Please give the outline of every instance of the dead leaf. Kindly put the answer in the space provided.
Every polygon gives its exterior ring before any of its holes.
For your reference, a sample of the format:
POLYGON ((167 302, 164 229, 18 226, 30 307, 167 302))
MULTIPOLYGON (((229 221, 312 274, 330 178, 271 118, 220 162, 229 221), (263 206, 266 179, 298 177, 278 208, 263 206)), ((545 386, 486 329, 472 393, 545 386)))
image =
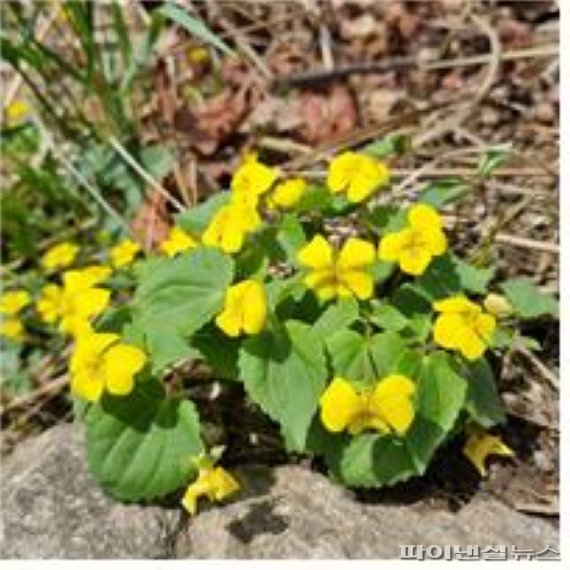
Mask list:
POLYGON ((130 226, 134 239, 143 246, 145 250, 152 250, 162 241, 166 238, 170 228, 169 217, 167 211, 165 198, 161 193, 154 191, 147 196, 131 222, 130 226))
POLYGON ((307 142, 313 144, 323 142, 352 130, 356 126, 358 118, 355 101, 347 87, 343 85, 336 85, 322 93, 312 92, 304 92, 300 98, 300 109, 303 126, 299 131, 299 135, 307 142))

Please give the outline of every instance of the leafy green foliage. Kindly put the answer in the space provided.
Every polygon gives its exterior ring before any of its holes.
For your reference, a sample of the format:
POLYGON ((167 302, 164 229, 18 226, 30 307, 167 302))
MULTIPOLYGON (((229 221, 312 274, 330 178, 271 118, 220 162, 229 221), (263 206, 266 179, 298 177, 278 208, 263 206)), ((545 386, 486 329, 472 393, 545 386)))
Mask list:
POLYGON ((401 438, 389 435, 366 433, 351 438, 347 436, 327 436, 330 440, 325 447, 325 457, 334 477, 342 483, 350 486, 373 487, 393 484, 424 473, 434 452, 443 441, 457 419, 464 403, 467 386, 466 381, 455 373, 446 355, 442 353, 435 353, 423 360, 420 373, 417 377, 418 387, 416 402, 416 416, 414 422, 405 436, 401 438))
POLYGON ((169 494, 189 482, 196 471, 195 458, 203 452, 198 415, 191 401, 165 398, 163 389, 153 381, 141 382, 128 397, 105 396, 100 403, 93 405, 86 414, 86 436, 89 468, 108 493, 124 501, 148 500, 169 494))
POLYGON ((275 330, 265 332, 244 342, 240 353, 239 362, 240 376, 248 393, 270 417, 279 423, 288 449, 300 451, 304 449, 308 431, 317 408, 319 397, 324 388, 326 375, 324 352, 321 342, 308 325, 294 321, 290 321, 275 330))
POLYGON ((231 281, 233 273, 233 261, 217 250, 208 248, 200 248, 172 260, 166 259, 155 261, 143 269, 133 302, 133 318, 146 337, 148 348, 154 360, 160 363, 159 369, 185 355, 185 345, 183 340, 201 327, 221 310, 225 292, 231 281))
POLYGON ((500 286, 504 293, 516 312, 520 317, 530 319, 545 315, 550 315, 555 316, 558 312, 558 301, 550 295, 542 293, 538 288, 528 281, 521 279, 513 279, 503 282, 500 286))

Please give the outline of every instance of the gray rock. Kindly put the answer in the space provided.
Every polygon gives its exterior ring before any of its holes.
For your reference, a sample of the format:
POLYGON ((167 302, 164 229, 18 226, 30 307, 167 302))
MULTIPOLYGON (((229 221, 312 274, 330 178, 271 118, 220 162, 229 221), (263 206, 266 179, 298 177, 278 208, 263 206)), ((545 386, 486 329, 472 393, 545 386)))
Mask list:
POLYGON ((175 510, 122 504, 105 495, 87 471, 83 437, 80 429, 69 424, 57 427, 19 445, 11 456, 3 460, 2 469, 2 510, 3 526, 1 554, 3 558, 162 558, 171 556, 174 536, 181 514, 175 510))
POLYGON ((180 558, 398 558, 401 545, 504 545, 541 550, 547 545, 558 549, 558 529, 552 522, 518 513, 488 494, 480 493, 456 513, 421 503, 407 505, 381 504, 363 504, 355 501, 347 491, 330 483, 325 477, 298 466, 272 468, 247 468, 238 473, 249 495, 224 506, 203 510, 178 537, 175 554, 180 558))

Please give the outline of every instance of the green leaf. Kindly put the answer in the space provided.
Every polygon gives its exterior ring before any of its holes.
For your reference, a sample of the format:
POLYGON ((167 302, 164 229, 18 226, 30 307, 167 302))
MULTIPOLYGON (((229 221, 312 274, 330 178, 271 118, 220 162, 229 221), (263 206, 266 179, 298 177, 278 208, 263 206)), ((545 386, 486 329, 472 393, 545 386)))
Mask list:
POLYGON ((351 297, 346 299, 340 299, 338 302, 330 304, 313 325, 313 330, 320 338, 324 339, 341 329, 345 329, 358 319, 359 314, 358 303, 351 297))
POLYGON ((376 158, 384 158, 391 155, 405 153, 410 147, 411 143, 411 139, 409 135, 400 133, 392 133, 369 144, 362 148, 362 152, 370 155, 376 158))
POLYGON ((236 339, 230 338, 220 331, 214 324, 203 328, 192 336, 191 342, 193 347, 197 349, 204 360, 220 378, 227 380, 238 380, 239 375, 238 366, 237 366, 239 350, 241 343, 240 339, 236 339))
POLYGON ((424 473, 434 452, 444 440, 453 427, 464 403, 467 386, 465 380, 456 374, 450 364, 447 355, 443 353, 436 353, 424 358, 418 380, 418 390, 416 398, 416 415, 413 423, 405 437, 401 438, 369 432, 352 437, 345 434, 340 436, 330 436, 329 446, 321 443, 321 448, 325 450, 325 458, 335 478, 346 485, 357 487, 377 487, 393 484, 424 473))
POLYGON ((374 306, 373 310, 369 317, 371 321, 379 327, 387 331, 399 332, 406 328, 409 324, 409 319, 401 312, 397 308, 390 304, 377 302, 374 306))
POLYGON ((180 359, 195 356, 195 351, 191 348, 187 339, 194 332, 200 328, 222 309, 226 289, 232 281, 233 261, 214 248, 200 248, 173 259, 154 260, 139 271, 139 285, 135 293, 132 311, 134 324, 144 335, 146 348, 151 354, 154 372, 160 371, 170 364, 180 359))
POLYGON ((493 277, 495 272, 495 268, 481 268, 464 261, 455 256, 452 256, 452 261, 455 271, 458 275, 461 289, 472 293, 485 294, 487 291, 489 283, 493 277))
POLYGON ((104 396, 100 402, 91 406, 86 414, 86 439, 88 462, 90 470, 106 491, 118 499, 127 501, 148 500, 171 493, 190 481, 196 470, 193 459, 204 451, 199 433, 200 428, 198 415, 192 402, 165 398, 163 388, 153 381, 139 383, 130 395, 123 397, 104 396))
POLYGON ((188 31, 193 36, 206 43, 210 44, 227 54, 232 55, 233 51, 214 33, 196 16, 192 15, 186 9, 167 1, 159 10, 161 14, 175 22, 188 31))
POLYGON ((407 212, 392 205, 381 204, 373 207, 370 211, 366 212, 365 220, 372 230, 380 235, 384 235, 388 233, 399 231, 405 227, 407 223, 407 212))
POLYGON ((399 361, 409 352, 402 338, 397 334, 392 332, 382 333, 366 337, 352 330, 346 329, 339 331, 326 340, 326 347, 331 359, 334 374, 352 381, 356 384, 366 385, 375 382, 382 377, 399 371, 398 366, 399 361))
POLYGON ((158 327, 162 330, 188 335, 194 332, 221 310, 226 289, 231 284, 233 273, 233 261, 215 248, 199 248, 173 259, 161 259, 152 264, 152 270, 143 272, 134 297, 133 312, 137 322, 146 333, 153 328, 158 327))
POLYGON ((521 317, 530 319, 545 315, 557 316, 559 308, 557 300, 552 296, 541 292, 537 287, 527 280, 521 279, 513 279, 503 282, 500 286, 517 315, 521 317))
POLYGON ((493 372, 488 362, 484 359, 480 359, 473 362, 468 362, 457 359, 457 369, 460 374, 468 380, 468 389, 465 407, 472 419, 485 428, 489 428, 499 423, 504 423, 506 418, 502 403, 499 394, 493 372))
POLYGON ((447 204, 453 203, 465 195, 469 188, 465 182, 457 178, 450 178, 437 180, 427 185, 422 191, 418 197, 418 202, 428 204, 437 209, 441 208, 447 204))
POLYGON ((140 159, 146 170, 156 179, 160 180, 166 176, 172 169, 176 162, 174 156, 166 146, 158 144, 150 146, 148 146, 142 149, 140 155, 140 159))
POLYGON ((295 321, 288 321, 280 330, 268 331, 245 341, 240 352, 239 363, 240 376, 250 397, 274 420, 279 423, 288 449, 299 451, 304 449, 309 428, 318 406, 318 400, 324 388, 327 371, 322 343, 308 325, 295 321))
POLYGON ((229 202, 230 196, 230 192, 221 192, 213 195, 203 202, 187 210, 176 215, 175 218, 177 225, 185 231, 191 234, 198 235, 202 234, 205 230, 215 214, 221 207, 229 202))
POLYGON ((297 215, 291 214, 285 214, 278 227, 276 239, 286 254, 290 263, 296 266, 297 262, 296 258, 299 250, 306 245, 307 239, 303 227, 299 221, 297 215))
POLYGON ((511 144, 507 146, 499 146, 490 148, 482 157, 477 168, 477 175, 483 178, 490 176, 495 170, 509 159, 511 155, 511 144))

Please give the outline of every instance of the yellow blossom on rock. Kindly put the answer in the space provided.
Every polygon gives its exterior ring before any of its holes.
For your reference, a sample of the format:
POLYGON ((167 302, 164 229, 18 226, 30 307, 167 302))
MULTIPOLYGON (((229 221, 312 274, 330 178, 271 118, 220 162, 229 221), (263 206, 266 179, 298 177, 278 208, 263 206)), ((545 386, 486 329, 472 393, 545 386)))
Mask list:
POLYGON ((24 328, 21 320, 17 317, 11 316, 7 318, 2 318, 0 322, 0 335, 12 340, 17 341, 23 340, 24 336, 24 328))
POLYGON ((513 307, 504 296, 492 293, 489 293, 485 298, 483 302, 484 308, 491 314, 499 318, 509 317, 513 312, 513 307))
POLYGON ((200 468, 197 479, 189 485, 182 499, 182 503, 187 512, 193 516, 197 510, 197 501, 202 496, 206 497, 211 501, 221 501, 238 491, 240 487, 239 483, 231 474, 221 467, 215 467, 211 465, 207 465, 200 468))
POLYGON ((482 356, 486 349, 496 328, 496 321, 493 316, 483 311, 480 306, 460 294, 434 303, 434 309, 440 313, 435 322, 433 329, 434 342, 445 348, 459 350, 468 360, 474 360, 482 356))
POLYGON ((386 433, 393 431, 399 435, 405 434, 409 428, 414 418, 415 412, 413 397, 416 391, 416 384, 406 376, 395 374, 379 380, 375 387, 369 390, 359 392, 345 379, 336 377, 327 388, 320 398, 321 420, 325 428, 329 431, 335 433, 347 430, 352 434, 357 434, 367 429, 371 429, 386 433))
POLYGON ((306 181, 301 178, 295 178, 279 183, 268 197, 268 205, 272 208, 281 208, 286 209, 294 207, 299 201, 306 191, 308 186, 306 181))
POLYGON ((260 196, 267 192, 275 182, 279 175, 279 169, 271 167, 259 162, 255 154, 249 154, 235 172, 231 182, 232 202, 238 204, 252 208, 256 207, 260 196))
POLYGON ((50 248, 42 257, 41 262, 44 268, 48 270, 52 270, 69 266, 75 259, 79 251, 79 247, 71 242, 64 242, 50 248))
POLYGON ((170 231, 168 237, 161 243, 159 247, 162 252, 166 253, 169 257, 173 257, 179 253, 196 248, 198 244, 194 238, 178 227, 173 227, 170 231))
POLYGON ((312 288, 321 300, 329 300, 335 297, 349 297, 354 295, 359 299, 367 299, 372 296, 374 287, 372 275, 368 272, 375 259, 375 251, 373 245, 361 239, 350 237, 337 253, 322 235, 317 234, 305 247, 300 250, 297 256, 299 262, 310 270, 304 281, 307 287, 312 288))
POLYGON ((31 302, 31 297, 27 291, 19 289, 19 290, 8 291, 0 296, 0 313, 8 315, 14 315, 18 313, 31 302))
POLYGON ((379 246, 379 256, 381 260, 386 261, 397 262, 403 272, 413 275, 421 275, 426 269, 434 257, 443 254, 447 248, 447 241, 443 231, 441 218, 435 209, 426 204, 419 204, 412 207, 407 214, 408 226, 397 232, 389 233, 381 239, 379 246))
POLYGON ((202 241, 204 245, 215 247, 219 248, 226 253, 236 253, 242 248, 246 235, 259 227, 261 220, 256 210, 248 206, 233 204, 228 204, 220 208, 213 217, 202 236, 202 241))
POLYGON ((485 462, 489 455, 500 455, 510 457, 514 456, 513 450, 503 443, 499 437, 480 430, 476 430, 468 436, 463 448, 463 452, 475 467, 482 477, 486 477, 487 473, 485 462))
POLYGON ((117 268, 121 268, 129 265, 141 250, 141 246, 137 243, 130 239, 124 239, 116 245, 110 250, 110 257, 112 265, 117 268))
POLYGON ((218 327, 231 337, 236 337, 243 333, 251 335, 258 334, 264 328, 267 317, 267 300, 264 287, 260 282, 251 279, 240 282, 229 287, 225 294, 224 307, 222 311, 215 320, 218 327))
POLYGON ((113 333, 97 333, 89 332, 78 338, 70 360, 71 388, 72 392, 85 400, 93 402, 99 400, 105 390, 115 396, 123 396, 129 394, 134 386, 134 377, 145 365, 147 358, 144 352, 135 346, 121 342, 120 336, 113 333))
POLYGON ((352 203, 360 202, 366 199, 378 189, 388 184, 390 176, 389 170, 385 163, 379 161, 367 155, 349 151, 340 154, 331 161, 328 172, 327 185, 332 193, 346 193, 347 199, 352 203))

